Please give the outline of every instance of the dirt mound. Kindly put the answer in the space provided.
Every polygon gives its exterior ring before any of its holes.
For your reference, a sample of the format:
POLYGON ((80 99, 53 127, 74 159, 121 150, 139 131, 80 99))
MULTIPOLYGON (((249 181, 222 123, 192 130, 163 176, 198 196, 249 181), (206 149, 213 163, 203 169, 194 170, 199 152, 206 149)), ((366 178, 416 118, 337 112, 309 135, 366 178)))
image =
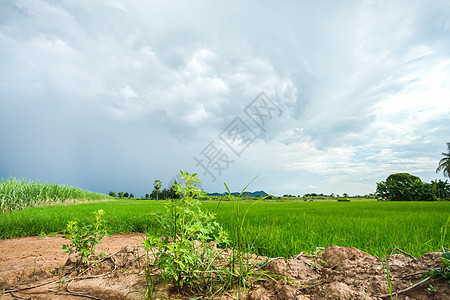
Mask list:
MULTIPOLYGON (((144 292, 143 258, 142 238, 136 234, 127 234, 104 239, 98 250, 112 255, 98 262, 97 266, 87 269, 80 268, 75 261, 61 250, 62 245, 69 242, 59 236, 42 238, 35 237, 7 240, 0 240, 0 299, 18 299, 14 296, 37 299, 142 299, 143 295, 135 291, 144 292)), ((248 299, 256 300, 275 299, 382 299, 378 297, 389 292, 383 260, 352 247, 343 247, 333 246, 322 249, 311 255, 300 254, 289 259, 279 258, 272 259, 259 270, 262 274, 248 291, 248 299)), ((405 289, 420 281, 423 277, 418 273, 438 268, 441 264, 440 253, 428 253, 414 260, 398 253, 387 258, 393 291, 405 289)), ((450 289, 448 281, 440 280, 426 283, 399 295, 397 299, 450 299, 450 289)), ((171 286, 157 282, 156 296, 160 298, 190 299, 185 295, 178 295, 171 286)), ((218 298, 231 300, 236 293, 229 291, 218 298)))
MULTIPOLYGON (((278 299, 383 299, 379 296, 389 293, 388 281, 382 259, 375 257, 356 248, 332 246, 325 248, 323 254, 313 255, 300 255, 288 260, 280 259, 270 262, 264 269, 274 276, 282 275, 288 278, 287 280, 268 280, 251 291, 249 298, 253 300, 278 299)), ((438 268, 441 264, 440 253, 428 253, 417 259, 409 258, 399 254, 389 255, 388 262, 394 300, 396 296, 395 292, 410 287, 422 279, 422 275, 418 273, 438 268)), ((450 299, 450 286, 446 280, 438 280, 419 286, 407 292, 398 294, 398 299, 450 299)))

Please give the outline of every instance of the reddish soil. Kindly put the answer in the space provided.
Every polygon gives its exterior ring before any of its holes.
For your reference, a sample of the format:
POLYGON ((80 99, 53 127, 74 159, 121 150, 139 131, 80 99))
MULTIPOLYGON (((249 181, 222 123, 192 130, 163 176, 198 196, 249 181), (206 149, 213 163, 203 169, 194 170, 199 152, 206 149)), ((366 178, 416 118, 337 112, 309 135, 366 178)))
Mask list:
MULTIPOLYGON (((85 272, 60 248, 69 242, 61 237, 34 237, 5 240, 0 240, 0 299, 142 299, 143 295, 132 291, 144 291, 142 266, 143 258, 142 238, 137 234, 126 234, 104 239, 97 250, 113 256, 85 272)), ((348 248, 333 246, 325 249, 316 255, 301 255, 288 259, 279 258, 271 259, 261 270, 267 275, 260 278, 248 292, 247 298, 253 300, 278 299, 316 300, 321 299, 389 299, 379 297, 389 292, 385 271, 381 260, 355 248, 348 248)), ((391 255, 388 259, 389 271, 394 292, 410 287, 422 279, 421 275, 408 275, 439 267, 441 263, 439 252, 426 254, 416 260, 400 254, 391 255)), ((398 299, 450 299, 450 287, 448 281, 440 279, 418 286, 407 292, 399 294, 398 299), (430 283, 435 291, 429 289, 430 283)), ((170 285, 158 284, 156 294, 159 299, 189 299, 189 296, 177 294, 170 285)), ((230 291, 215 299, 236 299, 236 292, 230 291)))

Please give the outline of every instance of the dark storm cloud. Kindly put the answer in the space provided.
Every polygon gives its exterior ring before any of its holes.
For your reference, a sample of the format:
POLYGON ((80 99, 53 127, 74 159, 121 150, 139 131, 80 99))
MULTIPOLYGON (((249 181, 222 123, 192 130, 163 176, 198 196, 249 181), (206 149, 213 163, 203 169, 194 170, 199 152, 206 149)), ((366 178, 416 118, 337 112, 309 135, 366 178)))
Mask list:
POLYGON ((147 184, 157 178, 167 181, 180 169, 196 170, 194 158, 209 142, 217 140, 220 133, 263 90, 279 105, 283 113, 215 184, 204 175, 204 187, 210 190, 223 190, 221 181, 246 184, 254 175, 261 174, 255 189, 266 188, 279 193, 303 193, 311 189, 333 192, 368 193, 374 190, 374 182, 383 179, 387 172, 416 170, 428 179, 432 176, 443 145, 448 141, 450 50, 448 35, 450 30, 449 5, 444 1, 382 1, 326 2, 287 2, 283 4, 265 1, 238 2, 173 1, 169 2, 130 1, 62 2, 35 0, 0 3, 0 127, 0 177, 16 176, 58 181, 100 191, 131 189, 137 193, 149 192, 147 184))

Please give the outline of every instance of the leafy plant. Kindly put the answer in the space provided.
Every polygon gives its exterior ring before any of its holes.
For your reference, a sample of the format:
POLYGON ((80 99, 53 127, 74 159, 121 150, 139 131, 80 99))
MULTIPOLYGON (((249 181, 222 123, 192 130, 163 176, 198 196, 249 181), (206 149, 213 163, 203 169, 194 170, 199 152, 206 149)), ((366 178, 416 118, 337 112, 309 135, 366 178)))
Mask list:
MULTIPOLYGON (((148 238, 144 237, 144 241, 143 245, 146 253, 145 256, 145 262, 143 268, 144 268, 143 272, 138 272, 144 274, 144 280, 140 280, 138 277, 138 280, 145 288, 144 292, 138 290, 129 292, 132 293, 138 293, 143 295, 144 299, 153 299, 155 290, 155 282, 154 278, 155 276, 152 272, 152 267, 150 257, 150 251, 155 255, 154 248, 151 247, 151 243, 148 238)), ((139 270, 141 270, 140 259, 136 259, 139 267, 139 270)), ((133 274, 134 275, 137 277, 137 275, 133 274)))
POLYGON ((441 257, 442 263, 439 269, 434 270, 430 270, 424 277, 426 278, 430 278, 434 277, 443 278, 447 279, 450 283, 450 252, 445 252, 439 257, 441 257))
POLYGON ((213 285, 214 281, 220 280, 221 274, 216 271, 216 261, 220 254, 207 244, 213 242, 224 245, 228 243, 228 236, 216 220, 215 214, 204 212, 200 209, 200 199, 207 194, 196 186, 199 181, 196 173, 192 174, 180 171, 184 185, 176 181, 174 189, 181 199, 167 199, 165 215, 155 215, 163 228, 164 232, 161 238, 147 234, 144 244, 145 248, 158 247, 155 256, 155 265, 162 271, 161 276, 167 282, 173 282, 179 290, 187 286, 192 292, 195 288, 203 292, 213 285))
POLYGON ((69 221, 67 225, 67 232, 69 233, 63 236, 66 239, 71 239, 71 243, 67 245, 63 245, 62 249, 70 254, 75 253, 77 257, 81 258, 82 263, 89 265, 90 263, 90 257, 95 254, 95 246, 100 243, 102 239, 106 236, 110 236, 104 227, 105 225, 102 216, 104 213, 104 211, 100 209, 95 212, 95 222, 91 224, 81 227, 79 227, 77 221, 69 221))

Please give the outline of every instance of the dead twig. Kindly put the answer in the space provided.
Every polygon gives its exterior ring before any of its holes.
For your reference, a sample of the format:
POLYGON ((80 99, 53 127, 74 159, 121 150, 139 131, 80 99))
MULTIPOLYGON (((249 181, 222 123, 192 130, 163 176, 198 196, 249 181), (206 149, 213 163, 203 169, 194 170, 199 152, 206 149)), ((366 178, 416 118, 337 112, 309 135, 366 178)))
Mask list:
POLYGON ((286 259, 283 257, 275 257, 277 258, 272 258, 265 264, 267 264, 275 260, 280 259, 286 259))
POLYGON ((10 292, 13 297, 18 299, 31 300, 33 299, 30 297, 25 297, 19 296, 15 294, 12 292, 10 292))
POLYGON ((55 294, 62 295, 69 295, 74 296, 87 298, 97 300, 104 300, 101 298, 99 298, 85 294, 83 294, 75 292, 58 292, 55 294))
POLYGON ((396 251, 400 252, 405 255, 413 259, 417 259, 415 257, 408 253, 396 247, 397 248, 394 248, 389 256, 390 256, 396 251))
POLYGON ((13 290, 5 290, 4 292, 5 294, 10 293, 18 292, 26 290, 32 289, 43 286, 55 283, 56 283, 60 280, 54 280, 46 282, 43 283, 30 286, 22 288, 15 289, 13 290))
MULTIPOLYGON (((397 295, 403 293, 404 293, 418 286, 431 280, 432 277, 428 277, 411 286, 407 288, 396 292, 397 295)), ((392 296, 389 294, 383 294, 385 295, 377 296, 381 298, 386 298, 392 296)))
POLYGON ((302 254, 303 256, 303 252, 301 252, 301 253, 294 257, 293 260, 294 260, 298 259, 302 254))
POLYGON ((417 275, 425 274, 430 272, 431 271, 438 271, 441 269, 429 269, 431 270, 422 271, 413 273, 411 274, 405 275, 401 278, 406 278, 417 275))

